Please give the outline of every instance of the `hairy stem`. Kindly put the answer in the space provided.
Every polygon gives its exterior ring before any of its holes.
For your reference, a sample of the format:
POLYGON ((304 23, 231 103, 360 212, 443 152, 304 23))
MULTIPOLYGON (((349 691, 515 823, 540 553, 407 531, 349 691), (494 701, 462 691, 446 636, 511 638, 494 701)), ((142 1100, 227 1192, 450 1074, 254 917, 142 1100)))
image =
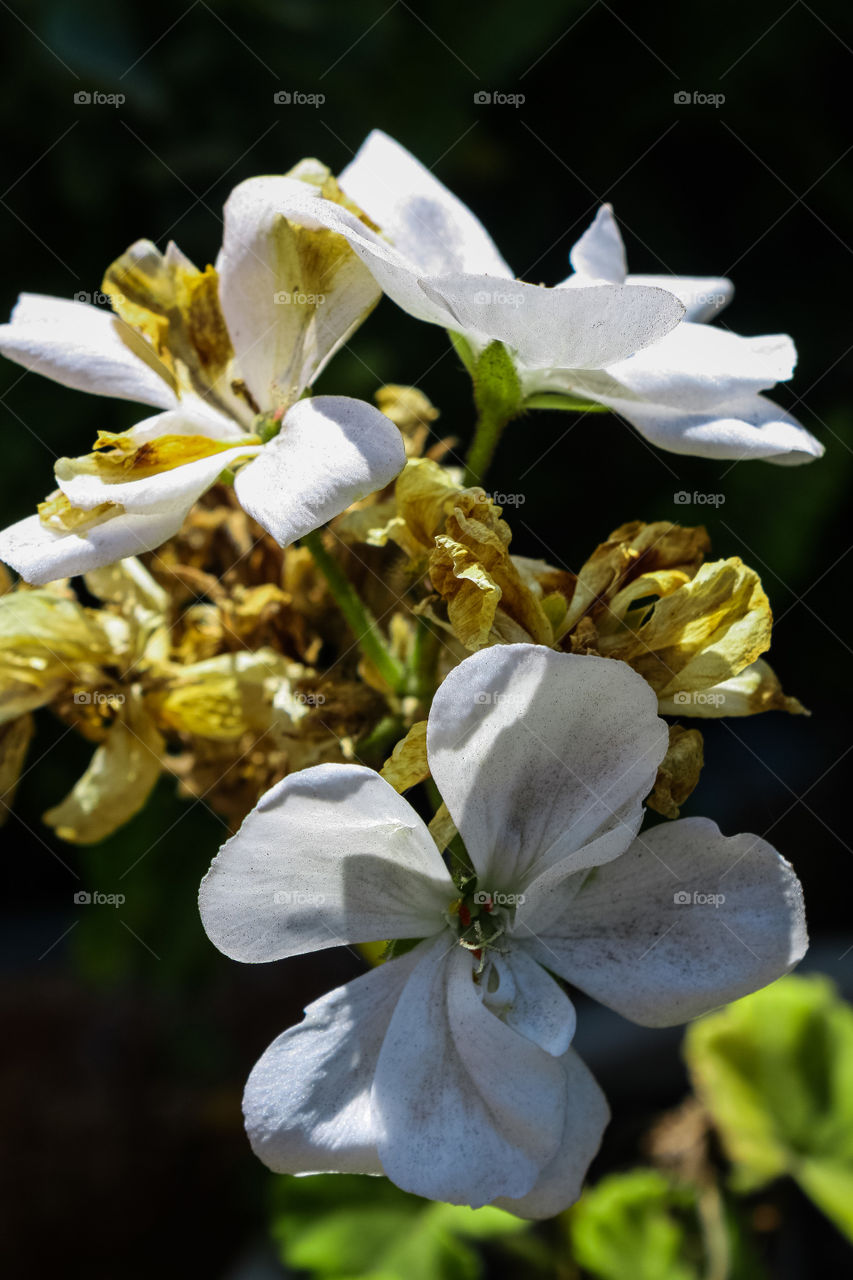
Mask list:
POLYGON ((474 437, 466 459, 466 465, 463 483, 468 486, 482 483, 504 429, 510 419, 508 415, 481 410, 476 423, 474 437))

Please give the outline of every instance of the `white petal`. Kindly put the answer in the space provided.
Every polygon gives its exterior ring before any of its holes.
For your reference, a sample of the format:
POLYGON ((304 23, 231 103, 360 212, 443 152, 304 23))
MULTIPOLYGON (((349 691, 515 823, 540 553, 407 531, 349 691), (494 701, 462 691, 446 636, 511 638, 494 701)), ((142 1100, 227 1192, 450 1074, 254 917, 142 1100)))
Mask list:
POLYGON ((646 402, 596 396, 629 422, 645 437, 659 447, 678 454, 734 460, 763 459, 782 465, 798 465, 823 456, 824 446, 802 426, 794 416, 763 396, 755 395, 739 401, 693 412, 646 402))
POLYGON ((628 284, 663 288, 673 292, 686 307, 685 321, 703 322, 712 318, 730 302, 734 293, 734 285, 728 278, 716 277, 692 277, 671 275, 633 274, 626 279, 628 284))
POLYGON ((247 1082, 243 1104, 246 1127, 255 1155, 277 1173, 305 1173, 328 1172, 379 1174, 383 1172, 376 1150, 376 1133, 370 1107, 370 1094, 381 1045, 399 996, 423 951, 419 948, 377 968, 307 1006, 303 1022, 278 1037, 258 1060, 247 1082))
POLYGON ((499 253, 490 236, 474 214, 407 150, 383 132, 374 129, 369 135, 352 161, 338 177, 342 189, 379 227, 383 235, 424 274, 434 275, 465 272, 512 278, 512 272, 499 253))
POLYGON ((649 1026, 675 1025, 763 987, 790 970, 803 956, 807 947, 802 890, 791 866, 765 841, 748 833, 726 839, 711 820, 697 818, 665 823, 642 835, 623 856, 593 871, 568 910, 543 933, 541 943, 528 942, 528 950, 551 969, 630 1020, 649 1026))
POLYGON ((481 891, 511 891, 548 866, 574 854, 584 866, 583 847, 608 831, 613 846, 604 856, 613 856, 626 848, 635 831, 642 800, 651 789, 669 740, 666 727, 657 715, 656 697, 646 682, 623 663, 600 658, 558 653, 536 645, 495 646, 470 656, 450 673, 436 693, 428 721, 427 749, 433 777, 474 861, 481 891))
POLYGON ((158 373, 156 358, 111 311, 83 302, 32 294, 21 294, 8 324, 0 326, 0 352, 14 362, 72 388, 166 408, 174 407, 178 401, 164 366, 158 373))
POLYGON ((550 1218, 566 1209, 580 1197, 588 1167, 598 1151, 610 1114, 605 1097, 589 1070, 573 1050, 569 1049, 560 1060, 564 1073, 567 1100, 563 1133, 557 1153, 545 1168, 531 1191, 519 1200, 498 1199, 495 1205, 523 1218, 538 1219, 550 1218))
POLYGON ((123 558, 155 549, 178 532, 189 509, 189 505, 150 513, 125 514, 121 511, 82 533, 63 533, 46 528, 37 515, 26 518, 0 532, 0 559, 14 568, 26 582, 37 585, 85 573, 123 558))
POLYGON ((331 248, 327 261, 313 264, 304 246, 299 247, 286 218, 309 197, 319 206, 337 207, 294 178, 258 178, 242 183, 234 190, 225 204, 223 243, 217 264, 222 307, 241 373, 264 411, 294 400, 314 379, 378 301, 379 290, 371 273, 358 257, 331 248))
POLYGON ((55 471, 57 483, 73 505, 88 511, 105 502, 119 503, 130 513, 153 513, 180 505, 185 513, 231 464, 260 453, 264 446, 248 444, 217 452, 206 457, 137 479, 123 479, 120 471, 114 479, 107 480, 104 476, 74 473, 74 459, 58 459, 55 471))
POLYGON ((284 417, 280 432, 235 479, 235 491, 241 505, 284 547, 330 520, 353 503, 387 485, 405 466, 405 450, 399 429, 378 410, 364 402, 346 397, 323 396, 299 401, 284 417))
POLYGON ((598 210, 592 223, 572 248, 569 255, 572 268, 578 275, 616 284, 624 284, 628 272, 624 244, 611 205, 603 203, 598 210))
POLYGON ((563 1073, 558 1060, 507 1026, 484 1006, 482 988, 472 980, 473 964, 470 954, 438 937, 416 967, 397 1004, 381 1049, 375 1076, 371 1104, 377 1132, 377 1147, 384 1171, 399 1187, 427 1198, 479 1207, 502 1196, 525 1196, 556 1152, 562 1131, 566 1103, 563 1073))
POLYGON ((517 281, 496 281, 492 276, 454 275, 423 280, 420 285, 427 296, 450 313, 449 328, 474 337, 478 345, 499 338, 516 356, 519 363, 531 370, 555 367, 597 369, 620 360, 657 341, 679 323, 685 311, 672 293, 607 285, 572 289, 544 287, 517 281))
POLYGON ((373 770, 357 765, 323 764, 292 774, 269 790, 218 854, 201 885, 199 901, 204 928, 216 946, 232 958, 250 962, 266 961, 353 942, 430 936, 445 928, 444 911, 457 893, 427 828, 411 806, 373 770))
POLYGON ((576 1022, 575 1008, 563 989, 521 946, 511 944, 505 955, 495 952, 482 978, 484 1005, 519 1034, 524 1036, 554 1056, 559 1056, 566 1052, 573 1038, 576 1022))
POLYGON ((261 208, 274 204, 280 215, 299 225, 314 229, 322 227, 340 234, 369 269, 380 288, 402 308, 414 317, 444 326, 452 324, 452 316, 443 304, 430 301, 419 286, 419 279, 423 273, 411 260, 373 232, 354 214, 342 206, 324 198, 305 182, 286 178, 260 178, 250 180, 242 186, 256 188, 249 195, 261 208))
POLYGON ((684 322, 651 346, 628 359, 611 364, 607 374, 628 391, 629 395, 687 410, 696 410, 744 398, 790 378, 796 363, 796 350, 789 336, 781 334, 747 338, 717 327, 684 322))

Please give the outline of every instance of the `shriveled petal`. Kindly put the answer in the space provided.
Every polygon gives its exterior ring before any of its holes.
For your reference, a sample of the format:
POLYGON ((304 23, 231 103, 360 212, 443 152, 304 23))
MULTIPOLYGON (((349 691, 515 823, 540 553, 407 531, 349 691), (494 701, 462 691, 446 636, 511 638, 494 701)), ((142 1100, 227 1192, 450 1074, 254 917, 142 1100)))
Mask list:
POLYGON ((397 1004, 382 1046, 373 1086, 371 1105, 377 1129, 377 1148, 384 1171, 400 1188, 431 1199, 479 1207, 501 1196, 522 1197, 531 1190, 544 1166, 554 1157, 562 1132, 566 1103, 564 1077, 558 1060, 504 1023, 484 1006, 482 988, 472 980, 473 964, 470 954, 444 938, 437 938, 415 968, 397 1004))
POLYGON ((600 396, 596 397, 617 412, 655 445, 676 453, 711 458, 743 460, 759 458, 781 465, 798 465, 823 456, 824 446, 800 424, 796 418, 762 395, 754 395, 743 400, 695 412, 645 402, 600 396))
POLYGON ((810 714, 796 697, 786 695, 776 674, 766 661, 759 658, 736 675, 705 690, 702 695, 688 700, 676 693, 659 700, 660 714, 710 718, 751 715, 771 710, 781 710, 794 714, 810 714))
POLYGON ((243 182, 233 191, 225 205, 223 243, 218 262, 221 301, 241 373, 263 412, 295 401, 379 300, 380 292, 370 271, 333 229, 300 223, 299 202, 313 200, 318 206, 335 204, 295 178, 258 178, 243 182))
POLYGON ((64 800, 43 815, 44 820, 64 840, 80 844, 92 844, 106 838, 137 813, 145 804, 161 772, 165 743, 146 711, 140 696, 131 692, 103 743, 96 750, 87 769, 64 800))
POLYGON ((459 274, 422 280, 421 287, 429 298, 450 311, 450 329, 472 336, 479 345, 499 338, 509 349, 523 369, 533 370, 559 368, 598 369, 632 355, 663 337, 679 323, 685 311, 676 297, 662 290, 606 285, 575 289, 549 288, 517 281, 496 281, 491 277, 459 274))
POLYGON ((406 149, 382 131, 374 129, 339 176, 340 186, 379 227, 382 234, 423 273, 441 275, 462 271, 511 278, 513 273, 501 256, 488 233, 473 213, 406 149))
POLYGON ((578 276, 619 284, 624 284, 627 273, 627 264, 624 243, 610 204, 603 204, 598 210, 592 223, 571 249, 569 257, 572 268, 578 276))
POLYGON ((572 1040, 576 1025, 576 1015, 573 1005, 563 989, 522 947, 513 945, 505 954, 495 953, 481 980, 484 991, 483 999, 486 1007, 514 1030, 542 1048, 553 1056, 564 1055, 572 1040))
POLYGON ((38 585, 84 573, 122 558, 155 549, 178 532, 191 503, 151 513, 126 513, 119 507, 107 511, 101 519, 81 532, 63 532, 46 527, 37 515, 25 518, 0 532, 0 559, 14 568, 26 582, 38 585))
POLYGON ((704 691, 744 669, 770 647, 772 618, 769 602, 758 575, 737 557, 703 564, 687 582, 680 573, 642 575, 612 599, 610 611, 600 620, 600 652, 627 662, 644 677, 661 698, 682 695, 682 714, 688 714, 696 692, 704 691), (646 598, 659 596, 653 605, 626 612, 632 592, 646 598))
POLYGON ((688 818, 661 825, 639 837, 624 855, 591 873, 569 907, 542 932, 540 941, 527 942, 528 950, 552 970, 630 1020, 649 1026, 675 1025, 763 987, 791 969, 804 955, 807 944, 802 890, 793 869, 766 841, 749 833, 726 838, 710 819, 688 818))
POLYGON ((427 746, 432 775, 474 861, 482 890, 519 890, 526 878, 569 856, 577 854, 576 865, 584 865, 583 847, 608 832, 611 837, 605 857, 615 856, 630 843, 640 818, 642 798, 650 791, 668 743, 667 726, 658 718, 656 698, 646 682, 623 664, 600 658, 558 653, 537 645, 494 646, 470 657, 453 670, 437 691, 428 720, 427 746))
POLYGON ((265 961, 348 943, 431 936, 444 927, 444 912, 456 893, 428 830, 411 806, 371 769, 356 765, 322 764, 288 776, 265 794, 237 832, 221 849, 201 885, 199 901, 203 924, 214 945, 232 958, 250 962, 265 961))
POLYGON ((303 1022, 279 1036, 256 1063, 247 1082, 243 1102, 246 1127, 254 1153, 276 1173, 312 1173, 327 1172, 379 1174, 383 1172, 376 1150, 376 1128, 371 1112, 370 1095, 379 1052, 398 999, 423 951, 423 944, 406 955, 384 964, 307 1006, 303 1022))
POLYGON ((423 720, 415 723, 404 737, 395 746, 391 755, 382 767, 381 775, 397 792, 401 794, 429 777, 429 767, 426 755, 426 734, 427 722, 423 720))
POLYGON ((14 362, 74 389, 135 401, 167 409, 176 406, 177 398, 173 381, 167 369, 160 365, 128 327, 107 309, 82 302, 34 294, 21 294, 8 324, 0 326, 0 352, 14 362))
POLYGON ((330 520, 354 502, 384 487, 404 468, 406 459, 402 436, 396 426, 379 411, 364 402, 346 397, 324 396, 299 401, 285 416, 280 432, 235 479, 235 491, 241 505, 284 547, 330 520))
POLYGON ((5 723, 48 703, 66 686, 94 681, 100 668, 112 660, 110 639, 93 613, 80 606, 77 601, 50 590, 9 591, 0 598, 0 723, 5 723))
POLYGON ((34 717, 28 713, 13 720, 0 723, 0 827, 4 824, 10 814, 30 743, 35 731, 34 717))
POLYGON ((626 279, 628 284, 667 289, 678 297, 686 307, 685 320, 691 322, 704 322, 710 320, 730 302, 734 294, 734 284, 726 277, 693 277, 673 275, 632 274, 626 279))
POLYGON ((588 1068, 570 1048, 559 1061, 563 1071, 567 1098, 563 1132, 557 1154, 542 1171, 532 1190, 521 1199, 498 1198, 495 1205, 524 1218, 543 1219, 552 1217, 566 1209, 580 1197, 587 1170, 598 1150, 610 1113, 605 1097, 588 1068))

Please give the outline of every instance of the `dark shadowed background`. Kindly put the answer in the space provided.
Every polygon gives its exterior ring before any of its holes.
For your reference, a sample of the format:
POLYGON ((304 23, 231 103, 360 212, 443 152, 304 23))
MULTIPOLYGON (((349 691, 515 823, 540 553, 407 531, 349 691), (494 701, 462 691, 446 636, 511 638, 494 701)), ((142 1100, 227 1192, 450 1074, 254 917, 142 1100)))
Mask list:
MULTIPOLYGON (((801 352, 794 382, 776 393, 826 445, 826 458, 803 469, 685 459, 653 449, 616 418, 538 413, 508 429, 489 480, 494 492, 524 493, 525 504, 509 514, 516 551, 574 569, 614 526, 633 518, 706 523, 718 557, 738 554, 761 572, 777 618, 772 660, 786 687, 813 711, 811 719, 770 716, 708 725, 705 773, 685 812, 712 815, 725 830, 765 833, 795 865, 804 883, 814 943, 810 966, 828 971, 853 995, 849 800, 851 543, 842 526, 853 466, 850 393, 853 258, 850 241, 853 21, 843 2, 635 6, 620 0, 405 4, 402 0, 227 0, 119 5, 103 0, 0 2, 4 136, 0 162, 3 316, 21 289, 66 296, 97 291, 106 265, 137 237, 176 241, 200 266, 216 258, 223 200, 236 182, 315 154, 338 171, 375 125, 399 138, 480 215, 519 277, 552 284, 567 274, 567 251, 605 198, 616 206, 633 271, 733 276, 737 295, 721 321, 743 335, 788 330, 801 352), (676 504, 677 491, 722 494, 717 507, 676 504), (275 103, 279 92, 325 95, 321 106, 275 103), (78 92, 125 95, 121 105, 74 102, 78 92), (524 95, 521 105, 476 102, 481 93, 524 95), (725 96, 719 104, 674 101, 682 91, 725 96)), ((5 1155, 0 1192, 10 1276, 247 1276, 263 1256, 268 1176, 250 1155, 238 1118, 241 1083, 261 1049, 317 995, 360 969, 345 951, 253 969, 229 963, 206 942, 196 915, 195 891, 223 829, 203 805, 178 801, 168 780, 138 819, 101 847, 81 851, 59 843, 38 815, 64 795, 83 768, 87 748, 45 714, 4 840, 2 1125, 5 1155), (122 909, 74 905, 80 886, 127 896, 122 909)), ((88 450, 97 428, 121 430, 142 415, 130 405, 84 397, 2 362, 2 522, 26 516, 51 486, 51 459, 88 450)), ((417 383, 442 411, 441 429, 466 440, 472 423, 467 379, 441 330, 416 323, 385 302, 323 377, 323 388, 367 398, 385 381, 417 383)), ((578 1043, 612 1099, 615 1116, 598 1169, 635 1159, 635 1137, 655 1111, 677 1102, 685 1088, 677 1033, 641 1032, 613 1016, 583 1009, 578 1043)), ((841 1274, 846 1256, 839 1235, 802 1202, 773 1275, 841 1274)))

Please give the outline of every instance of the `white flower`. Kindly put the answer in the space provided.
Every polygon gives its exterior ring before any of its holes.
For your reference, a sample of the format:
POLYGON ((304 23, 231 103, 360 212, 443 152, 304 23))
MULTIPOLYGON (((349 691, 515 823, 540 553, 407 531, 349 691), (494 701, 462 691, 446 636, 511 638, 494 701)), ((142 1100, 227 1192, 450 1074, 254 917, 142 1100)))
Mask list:
POLYGON ((23 294, 8 325, 0 326, 0 353, 73 388, 150 404, 161 411, 120 435, 101 433, 92 455, 56 462, 59 491, 39 512, 0 533, 0 556, 34 584, 81 572, 157 546, 177 531, 191 505, 226 469, 238 467, 234 489, 244 508, 284 546, 318 527, 352 503, 387 484, 403 467, 406 455, 398 429, 373 406, 342 396, 301 397, 335 352, 376 303, 380 293, 370 273, 340 237, 295 226, 270 209, 257 219, 234 197, 226 205, 223 244, 216 270, 199 271, 171 244, 164 256, 148 241, 137 242, 109 271, 105 282, 119 315, 85 302, 23 294))
MULTIPOLYGON (((685 310, 672 293, 659 288, 629 289, 621 285, 568 291, 517 281, 477 218, 404 149, 383 134, 375 131, 340 177, 341 189, 358 205, 362 194, 373 207, 366 211, 383 233, 375 234, 347 208, 319 197, 309 182, 283 176, 250 179, 237 188, 230 201, 243 203, 253 218, 267 218, 274 209, 305 226, 325 227, 341 234, 372 273, 384 292, 413 317, 441 326, 462 337, 474 358, 495 340, 505 344, 522 379, 555 367, 598 369, 643 348, 676 326, 685 310)), ((310 175, 310 167, 302 166, 293 171, 310 175)))
POLYGON ((801 891, 792 869, 765 841, 746 834, 727 839, 705 818, 673 822, 636 836, 668 737, 649 685, 623 664, 605 659, 567 655, 529 644, 484 649, 453 670, 438 690, 429 716, 427 745, 432 775, 463 838, 477 878, 457 886, 418 814, 378 774, 360 766, 322 765, 291 776, 270 790, 214 861, 199 894, 204 927, 219 949, 240 961, 269 961, 335 945, 390 938, 425 939, 401 955, 309 1006, 304 1021, 275 1040, 252 1071, 243 1104, 254 1152, 276 1172, 382 1172, 403 1188, 428 1198, 478 1206, 495 1202, 529 1218, 551 1216, 575 1200, 607 1120, 606 1100, 571 1046, 575 1019, 572 1003, 551 972, 645 1026, 675 1024, 763 986, 796 964, 806 947, 801 891))
POLYGON ((628 274, 624 245, 610 205, 602 205, 593 222, 569 253, 574 272, 562 285, 569 288, 619 284, 663 287, 675 293, 687 307, 684 321, 656 343, 628 359, 611 365, 603 374, 556 371, 540 389, 586 397, 614 409, 654 443, 678 453, 723 458, 763 458, 781 464, 804 463, 822 455, 823 447, 794 417, 759 393, 792 376, 797 352, 790 336, 779 334, 748 338, 701 322, 712 319, 731 299, 734 288, 728 279, 628 274))
POLYGON ((382 132, 372 132, 340 177, 341 186, 380 227, 408 263, 408 274, 376 261, 351 239, 385 291, 407 312, 464 334, 477 352, 490 337, 502 340, 512 352, 525 400, 552 392, 602 404, 618 412, 654 443, 673 452, 723 458, 764 458, 781 463, 801 463, 822 455, 823 448, 793 417, 758 393, 790 378, 797 357, 793 343, 785 334, 750 338, 695 323, 712 317, 732 296, 728 279, 627 275, 623 243, 609 207, 604 205, 570 254, 575 273, 553 291, 517 282, 477 218, 406 150, 382 132), (685 319, 662 306, 659 294, 647 290, 666 290, 686 306, 685 319), (626 285, 642 289, 642 310, 624 291, 626 285), (562 309, 578 288, 578 309, 562 309), (622 355, 610 355, 619 340, 624 338, 622 355), (597 299, 590 287, 607 290, 597 299))

